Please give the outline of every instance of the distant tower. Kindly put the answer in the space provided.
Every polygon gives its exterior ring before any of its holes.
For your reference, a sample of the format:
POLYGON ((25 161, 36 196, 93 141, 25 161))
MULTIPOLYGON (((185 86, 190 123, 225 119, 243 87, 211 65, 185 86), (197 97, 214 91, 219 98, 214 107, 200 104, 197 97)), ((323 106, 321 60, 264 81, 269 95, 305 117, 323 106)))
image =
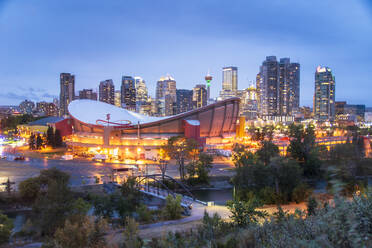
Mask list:
POLYGON ((210 82, 211 82, 213 78, 212 77, 209 73, 209 70, 208 73, 205 77, 205 79, 207 86, 207 101, 209 101, 210 97, 210 82))

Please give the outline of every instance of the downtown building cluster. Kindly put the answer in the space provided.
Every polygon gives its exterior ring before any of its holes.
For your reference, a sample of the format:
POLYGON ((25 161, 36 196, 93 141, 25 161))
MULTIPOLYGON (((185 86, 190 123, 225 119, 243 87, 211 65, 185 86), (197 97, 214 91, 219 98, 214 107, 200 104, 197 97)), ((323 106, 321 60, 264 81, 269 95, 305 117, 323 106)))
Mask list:
MULTIPOLYGON (((145 82, 141 77, 123 76, 122 78, 120 90, 115 90, 115 86, 112 79, 105 80, 100 82, 98 93, 91 89, 84 89, 80 90, 78 95, 74 95, 75 89, 75 76, 69 73, 60 73, 60 116, 68 115, 68 111, 67 107, 73 100, 80 99, 84 99, 97 100, 123 108, 131 111, 150 116, 170 116, 206 106, 208 102, 208 94, 209 86, 202 84, 197 84, 192 90, 182 89, 177 89, 176 85, 176 81, 173 77, 169 76, 162 77, 157 81, 155 98, 149 96, 147 87, 145 82)), ((211 80, 211 75, 207 78, 211 80)))
POLYGON ((343 101, 337 102, 335 96, 335 78, 332 71, 329 67, 317 66, 314 75, 313 107, 300 107, 300 64, 292 61, 288 58, 278 58, 274 56, 267 56, 259 67, 255 80, 241 90, 238 86, 238 67, 234 66, 222 67, 222 75, 221 90, 218 96, 214 98, 210 95, 212 76, 208 74, 205 78, 205 84, 197 84, 191 89, 179 89, 175 78, 169 75, 160 78, 156 83, 155 97, 150 97, 145 80, 140 77, 122 76, 120 88, 116 88, 112 79, 102 80, 95 88, 82 89, 75 93, 75 75, 68 73, 60 73, 60 97, 52 102, 43 101, 35 103, 28 100, 23 101, 19 106, 20 113, 24 113, 42 116, 68 116, 68 106, 73 100, 80 99, 96 100, 148 116, 155 116, 159 117, 175 115, 203 107, 209 104, 234 97, 240 98, 239 115, 248 120, 257 120, 283 122, 291 122, 301 119, 312 119, 323 122, 341 120, 347 121, 351 120, 355 121, 364 119, 365 105, 350 105, 343 101))

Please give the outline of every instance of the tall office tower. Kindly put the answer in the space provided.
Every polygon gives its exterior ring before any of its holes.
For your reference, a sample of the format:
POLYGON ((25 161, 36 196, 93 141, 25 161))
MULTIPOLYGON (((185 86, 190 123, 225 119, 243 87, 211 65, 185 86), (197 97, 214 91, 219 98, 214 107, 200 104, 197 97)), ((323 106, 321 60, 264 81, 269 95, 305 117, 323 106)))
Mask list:
POLYGON ((115 90, 114 97, 114 105, 118 107, 119 107, 123 106, 121 104, 121 91, 119 90, 115 90))
MULTIPOLYGON (((148 89, 147 89, 145 81, 140 77, 134 77, 135 81, 136 97, 136 112, 138 112, 139 113, 145 111, 140 109, 144 108, 149 108, 145 105, 148 105, 149 100, 148 95, 148 89)), ((144 112, 148 112, 147 110, 144 112)))
POLYGON ((156 91, 157 113, 158 116, 167 116, 176 114, 176 83, 175 79, 170 76, 165 76, 167 77, 161 77, 157 83, 156 91))
POLYGON ((79 92, 79 99, 84 99, 97 100, 97 93, 92 90, 94 89, 84 89, 80 91, 79 92))
POLYGON ((222 90, 220 93, 220 98, 223 100, 231 97, 235 97, 238 87, 238 80, 237 67, 229 66, 231 67, 225 67, 223 68, 222 77, 222 90))
POLYGON ((102 81, 100 82, 99 89, 99 101, 106 102, 106 103, 114 105, 115 103, 115 99, 114 95, 115 89, 112 79, 107 79, 109 80, 102 81))
POLYGON ((193 89, 193 102, 194 108, 200 108, 206 106, 207 104, 208 99, 207 98, 207 93, 206 86, 202 84, 198 84, 200 85, 196 85, 193 89))
POLYGON ((266 59, 260 67, 260 71, 257 75, 256 79, 257 95, 258 111, 261 117, 274 116, 292 116, 298 110, 299 106, 300 67, 299 63, 291 63, 289 58, 283 58, 278 62, 275 56, 267 56, 266 59))
POLYGON ((135 81, 133 77, 129 76, 124 76, 122 77, 121 90, 121 102, 124 107, 129 110, 134 111, 136 110, 136 94, 135 81))
POLYGON ((279 68, 278 63, 275 56, 268 56, 260 68, 259 76, 256 77, 260 79, 257 83, 257 87, 259 87, 258 91, 260 100, 259 101, 261 105, 259 107, 259 111, 261 116, 274 116, 278 115, 278 97, 279 89, 278 85, 279 79, 279 68))
POLYGON ((299 86, 300 82, 300 67, 299 63, 290 63, 290 58, 281 58, 279 64, 279 101, 278 108, 279 106, 278 114, 282 116, 291 116, 295 114, 299 109, 299 102, 300 90, 299 86))
POLYGON ((321 121, 334 120, 335 114, 335 78, 332 74, 331 68, 318 66, 315 73, 315 84, 314 99, 314 103, 313 110, 315 119, 321 121))
POLYGON ((75 76, 70 74, 71 73, 61 73, 60 76, 60 102, 59 100, 60 108, 59 106, 61 116, 69 114, 68 113, 68 108, 69 103, 75 99, 75 76))
POLYGON ((182 89, 178 89, 176 90, 177 100, 177 114, 189 111, 193 109, 193 90, 182 89))

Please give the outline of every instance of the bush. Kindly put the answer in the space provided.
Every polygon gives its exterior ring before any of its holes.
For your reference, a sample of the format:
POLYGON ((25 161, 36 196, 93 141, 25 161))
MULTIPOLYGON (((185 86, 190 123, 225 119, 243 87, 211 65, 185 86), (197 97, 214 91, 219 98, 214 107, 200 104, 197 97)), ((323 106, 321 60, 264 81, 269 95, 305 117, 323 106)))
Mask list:
POLYGON ((146 205, 141 205, 137 208, 136 212, 137 212, 139 216, 139 220, 143 222, 151 222, 152 218, 152 214, 150 210, 148 209, 146 205))
POLYGON ((261 189, 259 193, 259 199, 261 199, 263 204, 273 204, 277 202, 278 198, 275 192, 274 188, 270 187, 266 187, 262 189, 261 189))
POLYGON ((175 199, 172 195, 168 195, 166 199, 166 204, 164 208, 163 207, 162 215, 164 219, 169 220, 180 219, 181 217, 181 213, 183 212, 183 208, 181 206, 181 196, 179 195, 177 195, 175 199))
POLYGON ((13 223, 11 219, 10 219, 5 215, 1 213, 0 214, 0 245, 7 243, 8 243, 11 234, 11 230, 13 229, 13 223))
POLYGON ((301 184, 297 186, 296 186, 292 192, 292 201, 294 201, 297 203, 298 203, 302 202, 310 196, 312 192, 310 188, 305 184, 301 184))

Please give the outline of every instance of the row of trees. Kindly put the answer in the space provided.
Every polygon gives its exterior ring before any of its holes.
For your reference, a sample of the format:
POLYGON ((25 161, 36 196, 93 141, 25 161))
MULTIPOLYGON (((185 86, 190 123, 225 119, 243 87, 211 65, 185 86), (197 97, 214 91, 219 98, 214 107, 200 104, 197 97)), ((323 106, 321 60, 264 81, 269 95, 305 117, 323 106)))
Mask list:
POLYGON ((29 141, 29 148, 32 150, 38 150, 45 146, 49 146, 55 148, 64 146, 63 145, 63 143, 61 134, 59 130, 58 129, 54 130, 50 125, 47 130, 46 134, 42 135, 38 134, 36 136, 33 132, 30 136, 29 141))

